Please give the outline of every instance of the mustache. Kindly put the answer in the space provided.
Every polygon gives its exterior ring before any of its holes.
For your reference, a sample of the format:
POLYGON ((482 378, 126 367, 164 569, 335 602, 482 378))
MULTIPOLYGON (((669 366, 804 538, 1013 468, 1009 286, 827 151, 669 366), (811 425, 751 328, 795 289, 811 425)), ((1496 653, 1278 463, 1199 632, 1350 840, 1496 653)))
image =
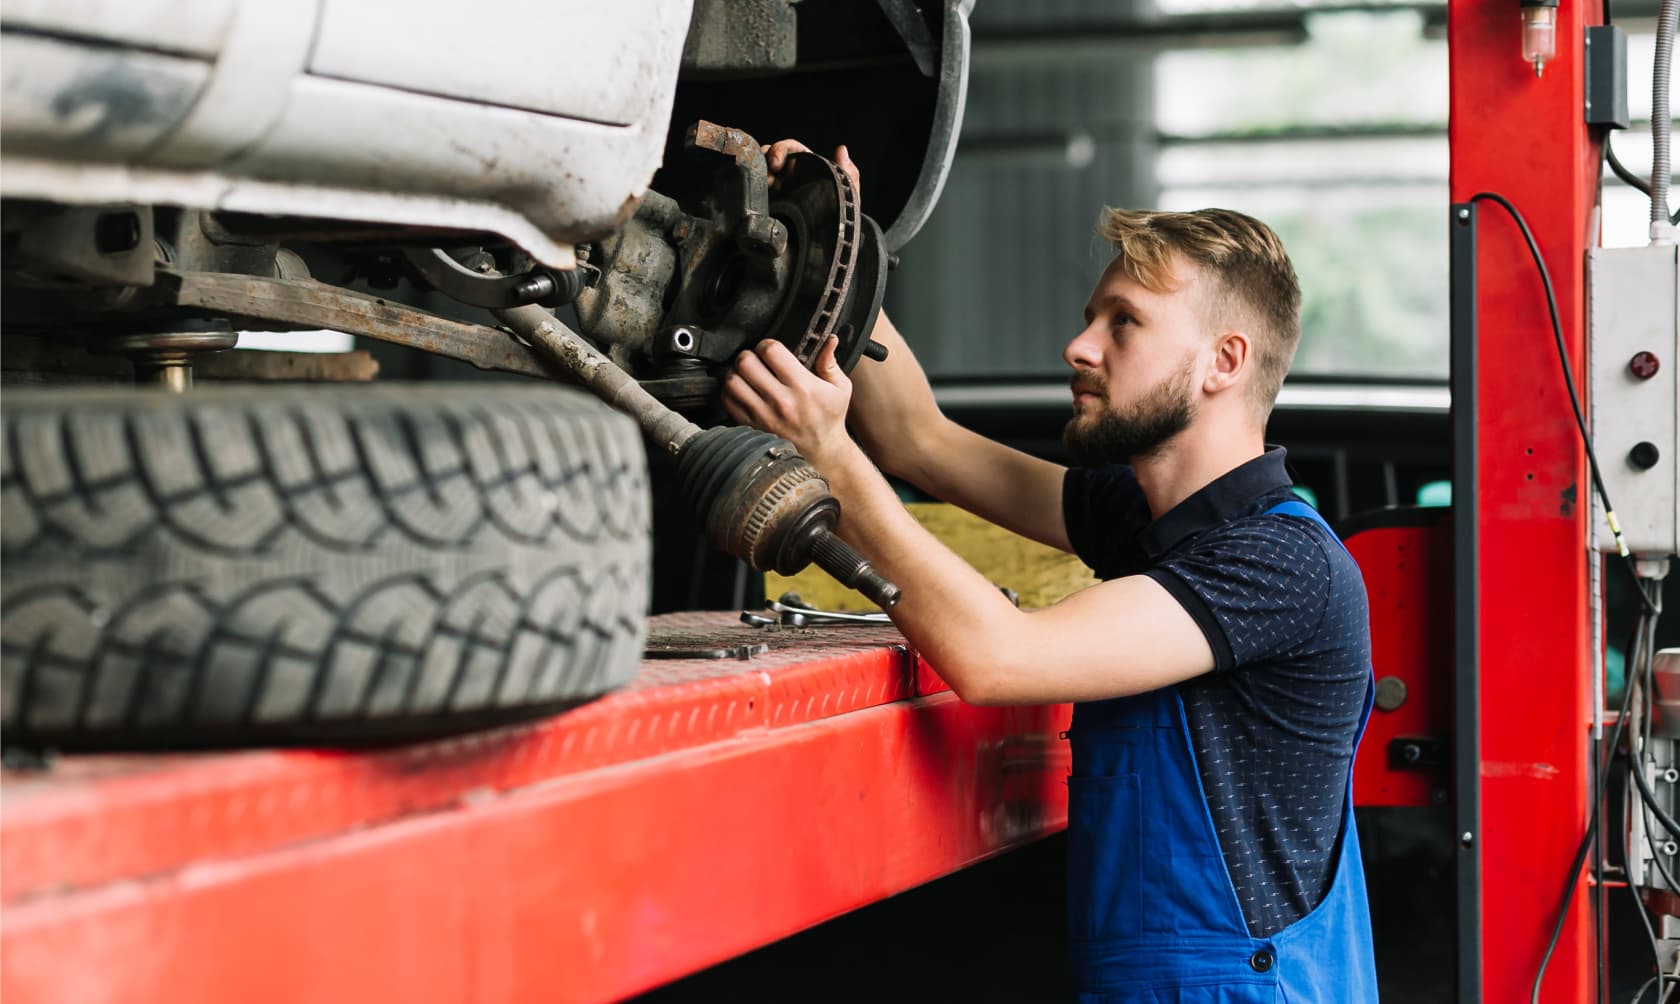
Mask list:
POLYGON ((1073 393, 1091 393, 1106 397, 1108 389, 1106 380, 1097 374, 1075 374, 1070 381, 1070 388, 1073 393))

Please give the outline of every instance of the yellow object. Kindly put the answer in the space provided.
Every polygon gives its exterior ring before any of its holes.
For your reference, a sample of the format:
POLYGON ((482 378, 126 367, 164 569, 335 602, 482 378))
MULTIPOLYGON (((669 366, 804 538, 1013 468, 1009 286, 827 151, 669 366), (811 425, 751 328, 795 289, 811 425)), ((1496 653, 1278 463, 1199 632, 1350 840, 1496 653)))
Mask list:
MULTIPOLYGON (((1019 593, 1021 607, 1045 607, 1076 591, 1097 583, 1089 569, 1076 557, 1012 533, 952 505, 941 503, 910 503, 906 508, 926 529, 993 583, 1019 593)), ((851 611, 874 609, 863 596, 838 584, 814 565, 793 576, 765 573, 765 596, 775 598, 787 591, 797 592, 807 604, 820 608, 851 611)))

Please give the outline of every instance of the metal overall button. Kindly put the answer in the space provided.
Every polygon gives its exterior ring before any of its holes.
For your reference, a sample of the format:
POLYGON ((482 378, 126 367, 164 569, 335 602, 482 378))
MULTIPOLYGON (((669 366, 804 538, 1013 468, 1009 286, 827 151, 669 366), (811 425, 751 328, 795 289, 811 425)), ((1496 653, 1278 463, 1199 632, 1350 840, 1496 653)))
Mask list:
POLYGON ((1252 954, 1249 960, 1250 967, 1261 974, 1270 970, 1274 963, 1274 957, 1271 951, 1267 949, 1261 949, 1252 954))

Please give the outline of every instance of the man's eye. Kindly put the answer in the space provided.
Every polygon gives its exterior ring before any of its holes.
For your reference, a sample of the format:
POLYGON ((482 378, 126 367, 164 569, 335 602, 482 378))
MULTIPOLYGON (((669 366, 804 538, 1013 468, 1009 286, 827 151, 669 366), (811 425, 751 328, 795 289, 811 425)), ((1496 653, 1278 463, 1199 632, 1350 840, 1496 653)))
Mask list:
POLYGON ((1121 313, 1113 315, 1112 324, 1115 327, 1120 327, 1137 323, 1132 317, 1126 314, 1121 313))

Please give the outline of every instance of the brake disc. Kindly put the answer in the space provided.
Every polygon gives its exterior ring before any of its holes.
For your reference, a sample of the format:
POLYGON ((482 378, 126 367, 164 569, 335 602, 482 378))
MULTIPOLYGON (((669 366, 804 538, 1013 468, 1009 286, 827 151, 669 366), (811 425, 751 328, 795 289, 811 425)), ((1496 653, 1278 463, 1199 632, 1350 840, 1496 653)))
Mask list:
POLYGON ((833 334, 841 339, 835 356, 849 370, 862 352, 880 304, 884 260, 878 227, 860 212, 857 193, 849 178, 834 163, 814 154, 791 155, 779 178, 782 195, 770 204, 770 214, 789 228, 789 254, 794 255, 791 286, 770 328, 770 336, 782 340, 807 367, 813 365, 826 339, 833 334))

